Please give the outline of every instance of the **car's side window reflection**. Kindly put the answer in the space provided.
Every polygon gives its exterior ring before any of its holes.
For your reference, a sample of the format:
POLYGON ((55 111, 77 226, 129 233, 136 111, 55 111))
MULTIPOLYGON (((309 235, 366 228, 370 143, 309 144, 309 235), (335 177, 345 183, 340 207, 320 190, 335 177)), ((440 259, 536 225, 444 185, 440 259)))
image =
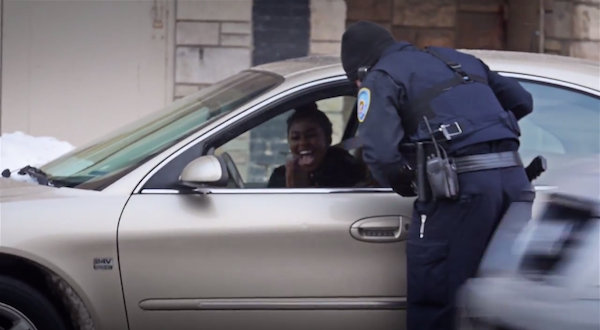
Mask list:
MULTIPOLYGON (((216 149, 214 153, 218 155, 226 152, 234 162, 241 177, 244 182, 244 188, 285 187, 285 176, 283 177, 284 186, 269 184, 270 179, 273 179, 273 174, 277 168, 282 166, 293 156, 288 143, 288 118, 294 114, 296 109, 289 110, 264 122, 257 126, 230 140, 216 149)), ((330 98, 323 99, 316 102, 318 109, 322 111, 332 125, 331 144, 334 145, 340 142, 347 121, 355 101, 354 96, 338 96, 330 98)), ((311 160, 309 147, 302 147, 308 150, 295 149, 295 153, 303 152, 303 159, 307 164, 311 160)))
POLYGON ((598 125, 600 121, 600 100, 590 95, 560 87, 526 81, 520 83, 531 93, 534 100, 534 110, 532 114, 523 118, 519 123, 522 133, 520 151, 526 162, 536 155, 540 154, 549 157, 558 157, 567 159, 574 156, 592 155, 600 153, 600 129, 598 125))

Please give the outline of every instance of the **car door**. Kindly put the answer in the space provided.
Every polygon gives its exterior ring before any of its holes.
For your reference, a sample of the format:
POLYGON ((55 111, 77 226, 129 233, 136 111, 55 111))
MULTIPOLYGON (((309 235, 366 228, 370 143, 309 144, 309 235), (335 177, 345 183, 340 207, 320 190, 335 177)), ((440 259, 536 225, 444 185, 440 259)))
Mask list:
MULTIPOLYGON (((372 187, 350 188, 289 188, 269 189, 265 187, 269 172, 286 158, 280 147, 286 129, 263 123, 284 122, 283 105, 267 110, 259 109, 260 116, 250 116, 228 122, 183 151, 164 167, 180 168, 196 155, 210 153, 230 155, 243 179, 243 187, 232 182, 228 187, 207 187, 203 189, 176 189, 151 178, 140 191, 132 195, 121 217, 118 236, 124 295, 131 329, 404 329, 406 297, 405 254, 405 237, 412 208, 412 199, 399 197, 389 189, 372 187), (284 133, 278 137, 264 138, 265 132, 276 129, 284 133), (257 149, 262 157, 251 157, 257 149)), ((341 96, 347 108, 348 86, 327 86, 317 88, 322 105, 341 96)), ((328 113, 334 123, 334 134, 341 135, 348 110, 337 116, 335 112, 328 113)), ((291 104, 299 99, 315 98, 314 94, 291 95, 284 103, 291 104)), ((158 177, 163 169, 157 169, 154 175, 158 177)))

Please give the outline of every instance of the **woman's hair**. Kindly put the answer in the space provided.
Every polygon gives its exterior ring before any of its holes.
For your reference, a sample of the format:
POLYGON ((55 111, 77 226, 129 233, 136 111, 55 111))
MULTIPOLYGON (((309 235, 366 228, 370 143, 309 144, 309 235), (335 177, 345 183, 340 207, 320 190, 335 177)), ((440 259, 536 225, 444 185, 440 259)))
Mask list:
POLYGON ((288 134, 291 127, 294 122, 301 120, 309 120, 315 122, 318 126, 322 128, 325 135, 327 139, 328 144, 331 144, 332 140, 332 124, 324 112, 320 111, 317 106, 316 102, 311 102, 296 108, 293 114, 288 117, 287 122, 287 130, 288 134))

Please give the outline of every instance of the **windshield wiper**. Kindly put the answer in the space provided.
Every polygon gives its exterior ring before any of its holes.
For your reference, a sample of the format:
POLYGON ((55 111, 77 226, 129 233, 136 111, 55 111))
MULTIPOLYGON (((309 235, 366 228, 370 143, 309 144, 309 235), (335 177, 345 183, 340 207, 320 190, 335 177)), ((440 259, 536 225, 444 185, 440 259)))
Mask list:
POLYGON ((44 185, 50 185, 50 181, 47 174, 41 170, 35 167, 27 165, 19 170, 18 173, 20 175, 28 175, 36 180, 39 184, 44 185))
POLYGON ((36 180, 39 184, 49 186, 58 187, 63 186, 56 181, 52 179, 42 170, 32 166, 27 165, 19 170, 18 173, 20 175, 28 175, 36 180))
MULTIPOLYGON (((20 175, 27 175, 35 179, 39 184, 46 185, 50 185, 50 180, 47 174, 41 170, 31 166, 27 165, 19 170, 17 173, 20 175)), ((1 175, 6 178, 10 178, 13 172, 8 168, 2 171, 1 175)))

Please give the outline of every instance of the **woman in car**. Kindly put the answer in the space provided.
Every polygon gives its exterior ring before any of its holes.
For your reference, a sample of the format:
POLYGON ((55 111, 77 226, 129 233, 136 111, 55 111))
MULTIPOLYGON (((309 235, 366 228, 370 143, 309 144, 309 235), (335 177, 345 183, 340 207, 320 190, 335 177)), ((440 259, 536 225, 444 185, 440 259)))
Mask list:
POLYGON ((365 182, 367 177, 366 166, 343 149, 332 145, 332 124, 324 113, 318 109, 316 103, 312 102, 296 109, 294 113, 287 119, 287 137, 291 154, 285 164, 276 168, 269 179, 268 187, 285 187, 290 188, 313 187, 351 187, 365 182))

